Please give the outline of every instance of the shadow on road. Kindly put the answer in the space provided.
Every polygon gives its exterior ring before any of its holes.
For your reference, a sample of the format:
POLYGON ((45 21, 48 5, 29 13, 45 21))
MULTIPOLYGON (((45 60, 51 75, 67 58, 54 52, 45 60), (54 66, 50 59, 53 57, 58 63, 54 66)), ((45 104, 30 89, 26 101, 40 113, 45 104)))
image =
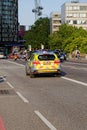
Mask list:
POLYGON ((40 74, 36 75, 35 76, 33 79, 38 78, 50 78, 59 77, 67 75, 68 74, 62 71, 60 76, 60 73, 59 75, 55 74, 42 74, 38 75, 40 74))
POLYGON ((67 72, 66 74, 63 70, 61 73, 61 76, 63 76, 67 75, 67 72))

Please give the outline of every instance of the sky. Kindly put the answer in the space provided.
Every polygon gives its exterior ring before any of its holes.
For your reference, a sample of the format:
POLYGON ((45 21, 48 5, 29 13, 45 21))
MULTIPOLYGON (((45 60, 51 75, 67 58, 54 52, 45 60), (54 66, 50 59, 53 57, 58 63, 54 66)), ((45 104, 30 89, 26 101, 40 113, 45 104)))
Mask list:
MULTIPOLYGON (((18 17, 20 25, 30 26, 34 24, 35 20, 35 13, 31 12, 33 11, 31 10, 35 8, 35 0, 18 0, 18 15, 19 19, 18 17)), ((73 0, 40 0, 40 6, 44 7, 43 8, 42 13, 42 17, 50 17, 50 14, 53 12, 57 12, 61 13, 61 5, 65 3, 65 2, 69 2, 73 0)), ((79 0, 79 2, 87 2, 87 0, 79 0)))

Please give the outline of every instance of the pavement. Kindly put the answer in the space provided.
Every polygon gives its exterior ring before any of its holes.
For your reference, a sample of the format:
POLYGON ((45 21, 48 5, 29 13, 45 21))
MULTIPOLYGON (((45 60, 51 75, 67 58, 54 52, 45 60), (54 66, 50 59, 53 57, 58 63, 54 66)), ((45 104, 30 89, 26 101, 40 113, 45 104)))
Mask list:
POLYGON ((78 58, 80 59, 74 58, 68 58, 67 61, 75 62, 79 63, 77 62, 82 63, 87 63, 87 59, 85 58, 78 58))

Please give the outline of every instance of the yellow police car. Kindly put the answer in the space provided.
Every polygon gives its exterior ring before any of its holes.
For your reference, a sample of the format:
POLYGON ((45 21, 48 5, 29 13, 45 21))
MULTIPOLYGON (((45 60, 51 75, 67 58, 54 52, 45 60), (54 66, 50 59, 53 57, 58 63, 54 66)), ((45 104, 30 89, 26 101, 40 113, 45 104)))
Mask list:
POLYGON ((37 75, 42 74, 50 74, 59 75, 60 77, 61 73, 61 68, 60 61, 55 53, 54 53, 50 51, 37 51, 30 54, 32 55, 28 58, 30 59, 27 59, 26 65, 25 67, 26 75, 30 75, 31 78, 33 78, 37 75))

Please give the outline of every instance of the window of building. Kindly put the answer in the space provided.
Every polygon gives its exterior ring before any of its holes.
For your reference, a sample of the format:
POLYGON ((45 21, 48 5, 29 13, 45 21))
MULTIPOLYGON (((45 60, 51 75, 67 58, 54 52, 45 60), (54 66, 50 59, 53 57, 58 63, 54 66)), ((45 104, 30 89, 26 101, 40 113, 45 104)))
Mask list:
POLYGON ((58 17, 58 14, 55 14, 54 17, 58 17))
POLYGON ((67 17, 70 17, 68 18, 73 17, 79 17, 79 14, 77 13, 67 13, 67 17))
POLYGON ((81 20, 79 20, 78 19, 77 24, 81 24, 81 20))
POLYGON ((73 7, 72 6, 68 6, 67 5, 66 10, 70 11, 68 10, 73 10, 73 7))
POLYGON ((81 24, 86 24, 86 20, 81 20, 81 24))
POLYGON ((79 17, 79 14, 77 13, 73 13, 73 17, 79 17))
POLYGON ((86 17, 86 13, 80 13, 80 18, 85 18, 86 17))
POLYGON ((73 6, 73 10, 79 10, 79 6, 73 6))
POLYGON ((73 24, 77 24, 77 20, 73 20, 73 24))
POLYGON ((54 25, 53 27, 54 29, 58 29, 58 25, 54 25))
POLYGON ((72 13, 67 13, 67 17, 72 17, 73 16, 72 13))
POLYGON ((58 23, 58 20, 53 20, 53 23, 56 23, 54 24, 58 23))
POLYGON ((73 24, 73 21, 71 20, 67 20, 66 23, 69 24, 73 24))
POLYGON ((80 10, 85 10, 83 11, 87 10, 87 6, 80 6, 80 10))
POLYGON ((58 18, 58 14, 54 14, 56 15, 53 15, 53 18, 58 18))

